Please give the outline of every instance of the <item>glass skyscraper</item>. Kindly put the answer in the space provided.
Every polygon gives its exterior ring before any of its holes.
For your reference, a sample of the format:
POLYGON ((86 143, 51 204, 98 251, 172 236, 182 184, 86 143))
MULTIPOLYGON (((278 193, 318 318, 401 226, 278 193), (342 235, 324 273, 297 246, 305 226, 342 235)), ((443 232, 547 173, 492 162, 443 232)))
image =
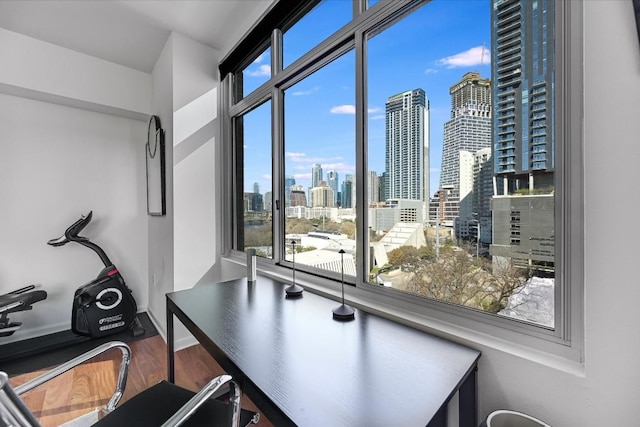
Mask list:
POLYGON ((421 89, 415 89, 389 97, 386 103, 385 173, 385 199, 401 199, 428 200, 429 186, 429 106, 425 92, 421 89))
POLYGON ((533 189, 553 186, 554 156, 555 145, 554 140, 553 102, 554 44, 554 1, 546 0, 525 1, 517 0, 492 0, 492 62, 494 67, 492 79, 494 115, 495 119, 493 131, 494 152, 493 158, 498 194, 505 195, 520 189, 533 189))
POLYGON ((550 0, 492 0, 492 53, 493 73, 492 78, 494 114, 493 141, 494 196, 491 202, 493 221, 493 239, 490 251, 494 258, 500 257, 511 260, 514 265, 549 272, 554 271, 555 259, 554 177, 555 165, 554 114, 555 2, 550 0))

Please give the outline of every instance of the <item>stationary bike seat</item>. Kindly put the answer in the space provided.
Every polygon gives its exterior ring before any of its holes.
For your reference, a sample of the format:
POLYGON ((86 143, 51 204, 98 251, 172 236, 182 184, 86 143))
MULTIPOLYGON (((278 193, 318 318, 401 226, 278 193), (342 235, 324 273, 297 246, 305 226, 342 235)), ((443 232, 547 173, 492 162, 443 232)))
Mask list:
POLYGON ((42 290, 37 290, 19 294, 11 293, 0 295, 0 313, 7 312, 7 313, 12 312, 27 310, 31 309, 31 305, 47 298, 47 292, 42 290))

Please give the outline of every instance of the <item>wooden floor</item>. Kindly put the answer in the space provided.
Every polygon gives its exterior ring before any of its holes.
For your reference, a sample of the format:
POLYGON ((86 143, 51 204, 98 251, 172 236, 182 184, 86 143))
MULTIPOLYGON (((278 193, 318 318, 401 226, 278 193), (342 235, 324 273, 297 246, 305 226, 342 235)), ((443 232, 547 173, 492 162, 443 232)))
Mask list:
MULTIPOLYGON (((106 404, 114 389, 120 361, 120 351, 116 349, 105 353, 63 375, 23 395, 22 398, 39 420, 43 427, 54 427, 73 419, 106 404)), ((166 346, 160 335, 130 343, 132 357, 125 394, 120 403, 124 402, 132 396, 166 378, 166 346)), ((214 377, 225 373, 215 360, 199 345, 177 351, 175 360, 176 384, 194 391, 198 390, 214 377)), ((15 387, 45 371, 37 371, 11 378, 11 382, 15 387)), ((242 408, 260 412, 247 396, 243 396, 242 408)), ((259 427, 273 426, 261 412, 259 427)))

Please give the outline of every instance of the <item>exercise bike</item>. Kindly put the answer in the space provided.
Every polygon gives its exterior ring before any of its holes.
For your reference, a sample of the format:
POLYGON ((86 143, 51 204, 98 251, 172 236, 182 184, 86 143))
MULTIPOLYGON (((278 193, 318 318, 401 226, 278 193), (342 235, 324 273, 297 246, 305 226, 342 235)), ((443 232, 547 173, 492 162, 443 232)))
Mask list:
POLYGON ((8 313, 31 310, 34 303, 47 299, 47 292, 43 290, 34 290, 36 285, 30 285, 0 296, 0 337, 6 337, 11 335, 21 327, 22 322, 11 322, 8 317, 8 313))
POLYGON ((48 241, 49 245, 56 247, 62 246, 70 242, 74 242, 93 250, 99 257, 104 265, 104 267, 95 279, 79 287, 75 292, 73 300, 71 327, 73 332, 79 335, 97 338, 130 329, 135 337, 145 333, 137 317, 137 305, 131 291, 126 285, 119 271, 100 247, 85 237, 78 235, 90 222, 92 218, 92 210, 87 215, 83 215, 67 229, 61 237, 48 241))

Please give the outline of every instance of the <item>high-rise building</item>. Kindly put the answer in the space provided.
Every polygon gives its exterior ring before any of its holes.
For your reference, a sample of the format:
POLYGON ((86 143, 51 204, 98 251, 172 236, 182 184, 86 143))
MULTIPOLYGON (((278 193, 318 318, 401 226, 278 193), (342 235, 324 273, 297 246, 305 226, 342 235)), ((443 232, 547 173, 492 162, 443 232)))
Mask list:
MULTIPOLYGON (((450 87, 451 103, 451 119, 444 125, 443 150, 439 189, 453 189, 453 192, 441 192, 439 197, 441 201, 444 194, 456 196, 448 198, 448 211, 458 211, 459 217, 454 221, 457 238, 470 238, 471 223, 475 222, 472 200, 474 183, 473 164, 473 156, 477 151, 491 146, 491 83, 489 79, 482 78, 478 72, 468 72, 456 83, 450 87), (452 207, 457 199, 459 206, 452 207)), ((445 217, 446 213, 440 212, 441 219, 445 217)))
POLYGON ((372 204, 376 203, 380 200, 379 197, 379 179, 375 171, 369 171, 369 177, 367 186, 368 186, 367 193, 368 197, 367 198, 368 204, 372 204))
POLYGON ((333 190, 327 185, 325 181, 320 181, 317 187, 312 188, 310 191, 310 205, 312 208, 319 207, 334 207, 334 197, 333 190))
POLYGON ((292 185, 290 189, 290 196, 291 194, 290 203, 290 207, 301 206, 307 206, 307 202, 305 193, 303 185, 292 185))
POLYGON ((271 191, 265 193, 263 198, 264 204, 264 210, 268 212, 270 212, 272 209, 272 198, 273 196, 271 191))
POLYGON ((456 228, 456 237, 465 239, 470 237, 470 233, 473 229, 474 216, 473 205, 473 185, 474 181, 473 164, 474 154, 468 151, 459 151, 459 184, 458 188, 459 202, 459 217, 455 224, 456 228))
POLYGON ((555 2, 550 0, 525 1, 521 0, 492 0, 492 61, 494 65, 492 79, 494 112, 493 147, 494 196, 491 201, 493 224, 490 252, 493 256, 511 259, 514 264, 550 271, 554 271, 554 173, 555 169, 554 110, 554 77, 555 2))
POLYGON ((493 193, 492 179, 493 180, 491 147, 487 147, 478 151, 474 154, 473 165, 473 211, 476 215, 475 218, 480 224, 480 232, 479 241, 483 244, 491 244, 492 228, 491 200, 493 193))
POLYGON ((517 0, 493 0, 492 15, 492 59, 494 66, 492 79, 495 125, 493 129, 494 147, 493 160, 498 194, 506 195, 519 189, 529 189, 553 186, 554 156, 555 151, 553 114, 554 36, 554 18, 555 2, 550 0, 527 1, 517 0))
POLYGON ((415 89, 389 97, 386 103, 385 172, 385 200, 397 199, 428 200, 429 186, 429 105, 424 89, 415 89))
POLYGON ((482 78, 479 73, 469 72, 464 75, 461 80, 450 88, 452 108, 451 113, 451 119, 445 123, 440 181, 439 187, 444 188, 449 186, 460 187, 460 151, 466 151, 472 154, 481 149, 491 145, 491 83, 489 79, 482 78))
POLYGON ((296 184, 296 181, 294 177, 290 175, 286 176, 285 175, 284 184, 285 207, 286 207, 290 206, 291 188, 292 186, 296 184))
POLYGON ((342 184, 341 199, 341 208, 352 208, 353 206, 352 201, 352 197, 354 193, 353 188, 353 175, 347 173, 344 180, 342 184))
POLYGON ((312 168, 312 183, 311 187, 317 187, 321 180, 322 182, 323 180, 323 173, 322 168, 320 164, 314 164, 312 168))
POLYGON ((244 194, 244 212, 264 212, 264 204, 263 197, 260 193, 250 192, 252 193, 246 192, 244 194))
POLYGON ((386 194, 386 173, 384 172, 378 177, 379 179, 379 190, 378 201, 383 202, 387 200, 386 194))
POLYGON ((334 196, 334 207, 337 203, 338 185, 339 174, 334 170, 331 170, 327 172, 327 185, 333 190, 334 196))

